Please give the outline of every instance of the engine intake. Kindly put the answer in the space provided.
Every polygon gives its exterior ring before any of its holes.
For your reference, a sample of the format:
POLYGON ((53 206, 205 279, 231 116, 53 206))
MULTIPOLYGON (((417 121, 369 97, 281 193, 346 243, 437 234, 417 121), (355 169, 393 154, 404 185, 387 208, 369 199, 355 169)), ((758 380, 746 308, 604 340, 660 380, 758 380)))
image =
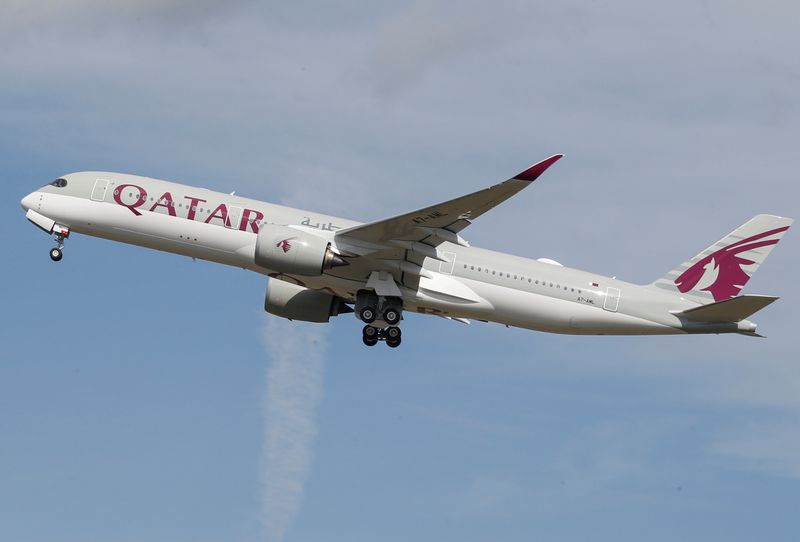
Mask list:
POLYGON ((324 238, 285 226, 277 225, 266 225, 259 232, 256 243, 255 256, 255 263, 264 268, 282 273, 310 276, 319 276, 325 270, 349 264, 331 249, 331 243, 324 238))
POLYGON ((269 279, 265 299, 265 310, 271 314, 292 320, 320 323, 327 323, 331 316, 353 311, 341 298, 324 292, 307 288, 275 279, 269 279))

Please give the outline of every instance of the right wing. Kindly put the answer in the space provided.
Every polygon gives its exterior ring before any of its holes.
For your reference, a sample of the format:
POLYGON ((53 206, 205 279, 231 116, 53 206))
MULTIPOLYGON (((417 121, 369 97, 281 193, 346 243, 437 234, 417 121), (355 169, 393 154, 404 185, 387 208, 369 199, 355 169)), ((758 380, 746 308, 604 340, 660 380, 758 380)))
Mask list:
POLYGON ((423 242, 433 247, 446 241, 464 244, 457 234, 471 223, 476 218, 482 215, 528 186, 564 155, 556 154, 532 166, 508 180, 488 188, 451 200, 390 218, 348 228, 336 232, 336 240, 359 244, 384 245, 389 243, 393 246, 398 246, 402 243, 423 242))

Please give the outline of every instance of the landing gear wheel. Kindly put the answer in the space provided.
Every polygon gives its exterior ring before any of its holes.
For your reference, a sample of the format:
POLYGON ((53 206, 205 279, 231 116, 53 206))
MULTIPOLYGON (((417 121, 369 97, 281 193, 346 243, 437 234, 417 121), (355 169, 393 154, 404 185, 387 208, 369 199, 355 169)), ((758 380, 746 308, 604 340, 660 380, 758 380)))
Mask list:
POLYGON ((373 346, 377 344, 378 340, 379 330, 373 326, 367 325, 362 329, 362 340, 366 346, 373 346))
POLYGON ((401 312, 397 309, 393 307, 389 307, 384 311, 383 315, 383 319, 388 325, 393 326, 399 323, 401 319, 401 312))
POLYGON ((50 250, 50 258, 55 262, 57 262, 61 260, 63 256, 62 250, 58 248, 54 248, 50 250))
POLYGON ((401 336, 401 332, 400 328, 396 327, 389 327, 386 332, 387 341, 396 339, 399 343, 401 336))
POLYGON ((368 324, 374 322, 376 318, 376 312, 374 308, 368 306, 363 308, 362 308, 359 314, 359 318, 364 322, 368 324))
POLYGON ((386 341, 387 346, 391 348, 395 348, 399 346, 401 342, 400 336, 395 339, 387 338, 386 341))

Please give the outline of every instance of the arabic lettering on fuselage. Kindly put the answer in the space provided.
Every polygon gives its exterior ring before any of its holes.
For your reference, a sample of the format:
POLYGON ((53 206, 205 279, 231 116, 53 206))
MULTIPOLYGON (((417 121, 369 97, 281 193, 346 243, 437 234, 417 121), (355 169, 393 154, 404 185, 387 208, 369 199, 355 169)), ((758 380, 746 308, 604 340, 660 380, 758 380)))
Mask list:
MULTIPOLYGON (((164 208, 169 216, 178 217, 178 211, 185 214, 184 218, 194 221, 201 221, 208 224, 218 223, 228 228, 259 233, 259 226, 263 224, 264 214, 257 210, 221 203, 215 207, 211 204, 201 206, 209 202, 204 199, 192 196, 184 196, 176 202, 171 192, 167 191, 157 198, 149 198, 153 203, 148 207, 144 205, 148 202, 148 193, 144 187, 134 184, 126 183, 120 185, 114 189, 113 198, 117 204, 127 208, 136 216, 141 216, 143 211, 155 212, 160 208, 164 208), (233 224, 234 220, 238 220, 239 224, 233 224), (202 215, 207 215, 204 220, 202 215)), ((326 231, 334 231, 341 228, 329 222, 312 224, 309 217, 305 217, 302 224, 326 231)))
POLYGON ((327 224, 318 222, 312 223, 310 217, 304 217, 300 224, 304 226, 323 230, 324 231, 334 231, 340 229, 340 227, 332 224, 332 222, 328 222, 327 224))

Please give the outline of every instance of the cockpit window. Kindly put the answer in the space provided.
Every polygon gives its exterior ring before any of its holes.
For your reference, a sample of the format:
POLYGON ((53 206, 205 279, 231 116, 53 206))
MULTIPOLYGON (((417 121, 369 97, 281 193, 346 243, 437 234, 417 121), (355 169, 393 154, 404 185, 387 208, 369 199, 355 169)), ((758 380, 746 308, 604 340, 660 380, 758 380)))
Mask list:
POLYGON ((53 186, 60 188, 67 186, 67 182, 66 179, 60 178, 58 179, 57 179, 51 183, 49 183, 53 186))

